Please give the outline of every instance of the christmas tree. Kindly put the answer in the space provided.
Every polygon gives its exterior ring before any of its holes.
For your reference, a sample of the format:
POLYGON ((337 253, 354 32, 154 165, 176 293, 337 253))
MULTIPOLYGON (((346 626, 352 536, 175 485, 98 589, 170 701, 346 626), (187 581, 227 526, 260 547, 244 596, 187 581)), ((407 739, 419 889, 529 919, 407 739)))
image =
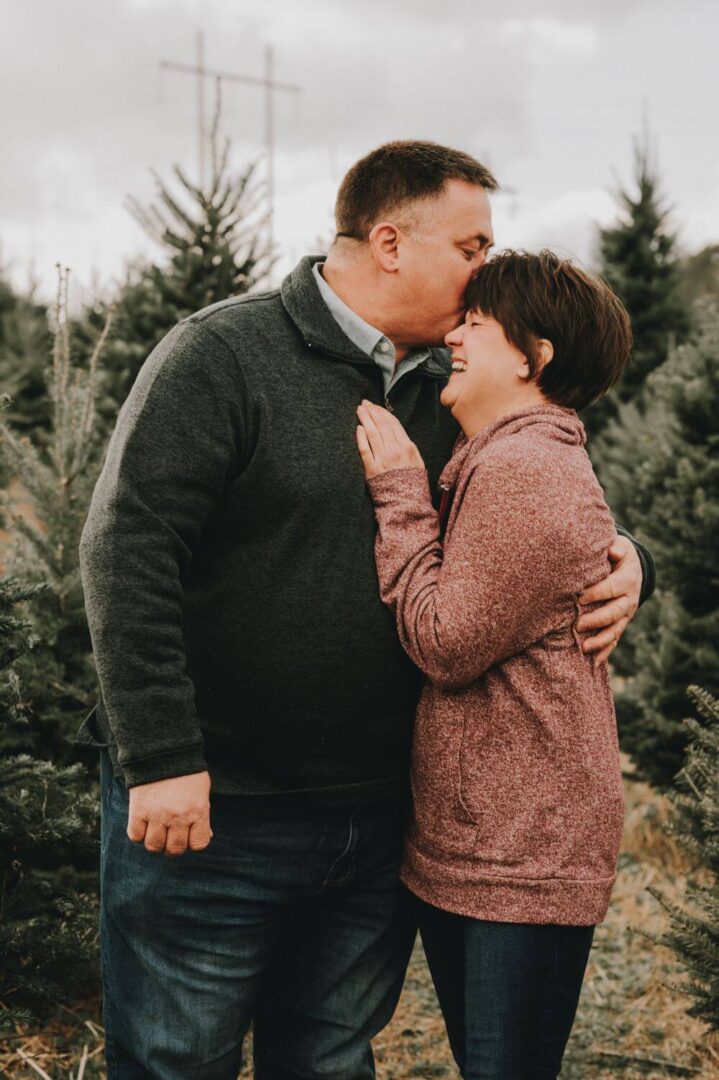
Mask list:
POLYGON ((719 244, 712 244, 704 247, 698 251, 683 257, 681 261, 680 293, 685 303, 690 306, 698 299, 705 297, 713 297, 719 301, 719 244))
MULTIPOLYGON (((219 97, 210 138, 211 176, 204 188, 194 184, 180 166, 173 167, 174 183, 167 183, 156 175, 158 194, 156 201, 146 207, 131 198, 128 207, 141 226, 162 251, 163 257, 153 264, 134 264, 115 300, 116 316, 102 364, 106 375, 98 407, 108 424, 113 426, 118 406, 124 401, 143 363, 154 347, 177 322, 212 303, 249 292, 266 280, 274 260, 265 237, 261 190, 255 182, 256 165, 251 164, 237 173, 230 163, 230 143, 219 139, 219 97)), ((107 316, 107 306, 100 303, 88 313, 85 323, 78 328, 78 341, 90 330, 90 336, 97 335, 107 316)))
MULTIPOLYGON (((31 657, 18 660, 18 669, 30 702, 29 711, 36 751, 51 761, 68 762, 72 755, 70 739, 95 696, 96 682, 79 569, 79 540, 100 464, 103 445, 95 423, 95 402, 99 356, 109 329, 108 321, 85 368, 72 361, 67 310, 68 272, 60 272, 50 376, 51 424, 46 446, 18 433, 10 423, 0 419, 0 449, 6 472, 13 480, 10 491, 3 494, 2 512, 8 537, 3 553, 5 570, 18 578, 48 582, 49 588, 37 597, 29 617, 40 643, 31 657)), ((1 403, 8 408, 7 395, 1 403)))
POLYGON ((672 830, 696 858, 700 872, 690 884, 687 895, 688 907, 682 908, 667 904, 660 893, 654 893, 671 913, 671 928, 661 940, 679 955, 690 975, 689 993, 695 1000, 689 1015, 699 1016, 715 1030, 719 1030, 719 699, 693 685, 689 691, 699 716, 685 721, 689 742, 686 760, 670 796, 673 806, 672 830))
POLYGON ((680 276, 676 239, 669 227, 669 214, 658 193, 658 181, 651 168, 648 151, 637 146, 635 150, 635 193, 622 189, 618 197, 622 213, 617 224, 600 231, 600 270, 626 306, 631 320, 634 338, 632 359, 619 384, 603 399, 591 407, 582 417, 588 432, 593 459, 600 469, 613 448, 598 444, 596 437, 616 415, 622 402, 634 401, 641 407, 639 396, 647 376, 665 360, 672 344, 684 340, 689 330, 689 315, 679 292, 680 276))
POLYGON ((719 305, 709 300, 697 306, 695 331, 690 341, 674 348, 666 362, 649 376, 645 387, 643 412, 627 405, 612 424, 615 441, 622 451, 605 471, 604 480, 609 505, 632 505, 626 519, 636 534, 652 550, 657 568, 658 588, 655 600, 636 616, 633 627, 633 671, 617 694, 617 709, 623 748, 631 754, 641 775, 660 787, 670 785, 683 760, 686 731, 683 726, 685 686, 702 681, 710 693, 719 694, 719 430, 719 305))
POLYGON ((32 748, 32 734, 27 712, 27 692, 18 673, 20 659, 35 661, 38 640, 17 607, 35 603, 48 588, 44 583, 24 584, 4 577, 0 584, 0 832, 0 1029, 11 1030, 52 1004, 97 984, 97 893, 98 803, 82 764, 61 768, 26 753, 13 753, 17 745, 32 748))
MULTIPOLYGON (((31 282, 27 293, 17 293, 4 273, 0 270, 0 387, 12 398, 11 423, 20 434, 33 430, 38 438, 49 428, 51 408, 46 382, 47 357, 51 344, 51 333, 45 306, 36 300, 36 285, 31 282)), ((8 478, 3 475, 2 479, 5 483, 8 478)))

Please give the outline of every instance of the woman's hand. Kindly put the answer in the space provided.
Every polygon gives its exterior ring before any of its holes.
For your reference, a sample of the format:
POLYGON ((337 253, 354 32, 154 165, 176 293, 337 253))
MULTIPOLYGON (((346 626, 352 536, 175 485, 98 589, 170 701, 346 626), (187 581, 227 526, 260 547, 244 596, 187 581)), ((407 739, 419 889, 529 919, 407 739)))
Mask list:
POLYGON ((356 430, 358 447, 367 480, 392 469, 405 468, 424 468, 424 462, 416 446, 409 438, 401 423, 387 410, 364 399, 357 411, 360 424, 356 430))

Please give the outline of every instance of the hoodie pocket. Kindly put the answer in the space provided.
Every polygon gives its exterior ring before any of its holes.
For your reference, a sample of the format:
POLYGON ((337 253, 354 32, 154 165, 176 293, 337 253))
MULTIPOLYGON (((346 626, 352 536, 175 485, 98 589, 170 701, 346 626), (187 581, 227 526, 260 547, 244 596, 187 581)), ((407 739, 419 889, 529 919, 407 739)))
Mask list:
POLYGON ((475 858, 506 868, 532 866, 543 851, 545 857, 560 845, 564 814, 572 772, 563 744, 557 742, 538 716, 522 715, 511 700, 492 700, 484 710, 470 710, 466 716, 459 759, 459 796, 466 814, 476 825, 475 858))
POLYGON ((106 748, 110 745, 111 741, 109 729, 100 714, 99 702, 93 708, 83 721, 73 741, 75 745, 97 749, 106 748))

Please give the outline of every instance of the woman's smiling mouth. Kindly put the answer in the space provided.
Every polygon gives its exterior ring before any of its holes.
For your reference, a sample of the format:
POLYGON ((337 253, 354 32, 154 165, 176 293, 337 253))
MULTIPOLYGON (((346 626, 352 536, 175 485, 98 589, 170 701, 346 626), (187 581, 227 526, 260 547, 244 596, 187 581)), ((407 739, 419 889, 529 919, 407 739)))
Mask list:
POLYGON ((465 372, 467 369, 467 361, 461 358, 457 357, 452 357, 452 361, 451 366, 453 372, 465 372))

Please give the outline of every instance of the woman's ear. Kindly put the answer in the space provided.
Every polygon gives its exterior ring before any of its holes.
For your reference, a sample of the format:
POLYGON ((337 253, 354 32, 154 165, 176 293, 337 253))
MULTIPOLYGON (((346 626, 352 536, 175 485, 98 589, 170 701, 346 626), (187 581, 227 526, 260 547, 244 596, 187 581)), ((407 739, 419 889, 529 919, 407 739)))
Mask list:
POLYGON ((398 269, 400 230, 394 224, 383 222, 374 226, 369 235, 369 241, 374 259, 379 268, 386 272, 394 272, 398 269))
POLYGON ((523 356, 522 361, 516 372, 518 377, 523 380, 537 379, 546 365, 553 359, 554 353, 554 349, 552 343, 547 339, 538 339, 536 343, 535 360, 535 370, 533 375, 530 369, 529 361, 523 356))
POLYGON ((552 343, 547 339, 539 339, 537 343, 537 349, 536 354, 538 371, 537 369, 537 375, 539 375, 545 366, 550 363, 554 356, 554 349, 552 343))

